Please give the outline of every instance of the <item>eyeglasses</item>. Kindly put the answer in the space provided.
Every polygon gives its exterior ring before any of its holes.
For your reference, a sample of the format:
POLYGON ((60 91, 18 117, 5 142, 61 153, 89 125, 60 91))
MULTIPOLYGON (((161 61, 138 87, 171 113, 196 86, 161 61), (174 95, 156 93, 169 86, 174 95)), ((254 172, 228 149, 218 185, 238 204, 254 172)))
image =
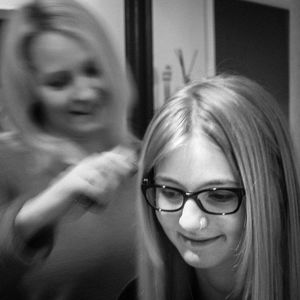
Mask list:
POLYGON ((232 214, 238 211, 245 193, 245 189, 238 187, 225 187, 204 189, 196 192, 186 192, 180 189, 163 185, 149 183, 149 179, 144 179, 141 186, 144 197, 149 205, 156 210, 167 212, 175 212, 180 210, 184 207, 185 203, 188 199, 193 199, 201 210, 209 214, 218 215, 225 215, 232 214))

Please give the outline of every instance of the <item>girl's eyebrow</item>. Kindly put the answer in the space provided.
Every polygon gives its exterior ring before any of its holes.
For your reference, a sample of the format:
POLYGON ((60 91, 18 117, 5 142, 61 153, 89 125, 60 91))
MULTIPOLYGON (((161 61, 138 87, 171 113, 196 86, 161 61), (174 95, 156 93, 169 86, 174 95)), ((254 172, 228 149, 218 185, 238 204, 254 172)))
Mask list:
MULTIPOLYGON (((241 185, 235 180, 227 179, 223 178, 225 179, 217 179, 209 180, 199 184, 199 188, 214 187, 236 187, 241 185)), ((164 184, 173 184, 179 186, 184 187, 184 184, 183 184, 174 178, 162 175, 158 175, 154 177, 155 181, 159 180, 164 182, 164 184)))

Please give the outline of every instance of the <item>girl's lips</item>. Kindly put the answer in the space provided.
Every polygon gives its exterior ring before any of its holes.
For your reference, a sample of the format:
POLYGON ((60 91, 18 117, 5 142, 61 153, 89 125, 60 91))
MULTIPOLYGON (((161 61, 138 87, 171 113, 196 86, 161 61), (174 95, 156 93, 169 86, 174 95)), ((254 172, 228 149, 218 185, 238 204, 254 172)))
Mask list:
POLYGON ((179 234, 179 236, 183 241, 185 243, 189 245, 190 246, 196 247, 209 245, 213 243, 218 240, 221 236, 211 237, 213 238, 202 239, 204 238, 200 239, 190 238, 185 236, 181 234, 179 234))

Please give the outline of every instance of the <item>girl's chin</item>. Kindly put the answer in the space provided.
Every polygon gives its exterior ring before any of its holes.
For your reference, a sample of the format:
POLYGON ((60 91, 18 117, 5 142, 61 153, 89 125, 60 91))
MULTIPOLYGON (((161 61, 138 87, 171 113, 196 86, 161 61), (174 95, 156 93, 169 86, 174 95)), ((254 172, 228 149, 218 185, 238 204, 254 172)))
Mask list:
POLYGON ((191 266, 196 268, 200 266, 201 266, 201 262, 202 262, 201 258, 198 254, 188 250, 189 251, 185 251, 184 255, 183 253, 183 258, 186 263, 191 266))
POLYGON ((186 250, 182 255, 182 257, 186 263, 190 266, 195 268, 204 269, 216 267, 216 266, 218 263, 216 259, 215 258, 213 259, 205 256, 194 252, 190 250, 186 250))

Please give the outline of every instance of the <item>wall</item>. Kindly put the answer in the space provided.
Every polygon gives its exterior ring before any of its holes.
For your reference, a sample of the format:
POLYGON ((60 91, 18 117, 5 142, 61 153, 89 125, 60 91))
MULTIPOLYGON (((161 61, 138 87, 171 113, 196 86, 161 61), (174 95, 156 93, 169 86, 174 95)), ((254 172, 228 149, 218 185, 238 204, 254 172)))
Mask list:
POLYGON ((154 102, 156 108, 164 102, 165 96, 164 82, 162 81, 163 74, 167 65, 171 67, 171 71, 170 92, 171 94, 183 85, 183 80, 179 62, 175 50, 180 48, 183 52, 185 67, 188 72, 194 52, 198 50, 198 53, 194 67, 191 74, 191 79, 201 78, 205 75, 214 73, 214 50, 212 46, 213 42, 213 26, 211 8, 212 10, 212 0, 175 0, 169 1, 157 0, 153 0, 153 6, 152 10, 153 18, 153 43, 154 77, 154 102))
POLYGON ((287 9, 278 8, 247 1, 224 0, 215 0, 215 22, 216 58, 216 67, 218 72, 235 72, 249 77, 260 83, 273 94, 284 113, 288 116, 289 106, 289 13, 287 9))

